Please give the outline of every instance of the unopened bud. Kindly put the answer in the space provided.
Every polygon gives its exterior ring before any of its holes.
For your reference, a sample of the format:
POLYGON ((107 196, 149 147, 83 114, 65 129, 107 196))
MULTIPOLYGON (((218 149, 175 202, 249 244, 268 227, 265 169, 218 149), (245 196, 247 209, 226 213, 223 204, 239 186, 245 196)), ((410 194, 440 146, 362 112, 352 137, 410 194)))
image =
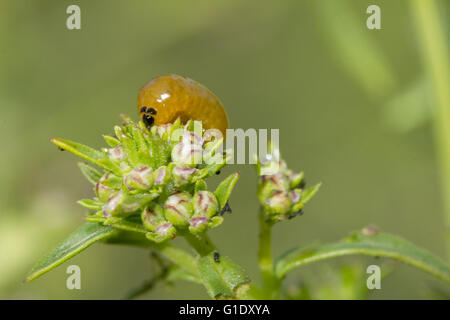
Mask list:
POLYGON ((185 131, 182 137, 182 141, 186 141, 184 142, 195 144, 200 146, 200 147, 202 146, 204 141, 200 135, 194 132, 190 131, 185 131))
POLYGON ((190 179, 195 172, 196 168, 185 167, 181 166, 175 166, 172 171, 173 179, 175 183, 176 186, 181 186, 186 184, 190 182, 190 179))
POLYGON ((289 193, 282 191, 277 191, 266 200, 265 208, 267 213, 270 215, 281 215, 286 214, 289 210, 291 206, 292 203, 290 198, 289 193))
POLYGON ((216 198, 214 194, 208 191, 199 191, 193 196, 194 216, 197 217, 203 217, 210 218, 215 215, 218 211, 218 203, 216 198))
POLYGON ((208 225, 209 219, 205 217, 195 217, 191 219, 190 218, 189 225, 190 223, 189 230, 190 232, 195 234, 199 234, 205 232, 208 227, 208 225))
POLYGON ((164 185, 168 183, 170 179, 171 174, 169 169, 167 166, 163 166, 159 168, 154 172, 154 185, 164 185))
POLYGON ((188 225, 189 220, 192 215, 193 211, 192 201, 191 197, 188 193, 184 192, 180 192, 169 196, 167 200, 164 205, 164 210, 166 219, 170 222, 177 227, 184 227, 188 225))
POLYGON ((178 165, 188 167, 194 167, 202 162, 202 158, 203 150, 201 145, 183 138, 180 142, 176 144, 172 150, 171 156, 173 161, 178 165))
POLYGON ((275 175, 265 175, 260 177, 261 181, 258 188, 258 198, 261 203, 265 203, 268 198, 269 197, 276 192, 281 191, 288 191, 288 182, 283 175, 279 174, 275 175))
POLYGON ((109 197, 117 191, 115 188, 111 187, 108 183, 112 176, 108 173, 104 175, 103 175, 97 183, 95 187, 95 191, 96 195, 100 201, 104 202, 108 201, 109 197))
POLYGON ((123 161, 125 156, 120 145, 116 146, 116 147, 108 149, 108 155, 110 159, 116 161, 123 161))
POLYGON ((146 236, 151 240, 157 242, 161 242, 168 239, 175 237, 176 231, 174 227, 170 222, 166 221, 163 215, 163 209, 159 205, 155 205, 151 207, 153 208, 148 207, 142 212, 141 217, 144 225, 146 229, 150 231, 146 236))
POLYGON ((300 185, 303 180, 304 174, 303 176, 303 172, 299 173, 291 172, 290 171, 288 177, 290 184, 290 188, 296 188, 300 185))
POLYGON ((303 208, 304 204, 301 200, 302 198, 302 190, 300 189, 295 189, 290 192, 291 198, 293 204, 291 209, 291 213, 295 213, 299 211, 303 208))
POLYGON ((166 223, 168 223, 167 222, 164 217, 164 211, 162 207, 158 205, 155 205, 151 207, 153 208, 147 207, 142 211, 141 216, 142 222, 146 229, 150 231, 155 232, 158 227, 166 223))
POLYGON ((131 170, 124 179, 124 183, 129 190, 148 190, 153 184, 153 171, 151 167, 145 167, 147 166, 131 170))
POLYGON ((109 217, 114 216, 119 214, 121 210, 121 205, 124 199, 125 199, 125 195, 123 191, 121 190, 113 194, 103 206, 102 210, 105 217, 109 217))

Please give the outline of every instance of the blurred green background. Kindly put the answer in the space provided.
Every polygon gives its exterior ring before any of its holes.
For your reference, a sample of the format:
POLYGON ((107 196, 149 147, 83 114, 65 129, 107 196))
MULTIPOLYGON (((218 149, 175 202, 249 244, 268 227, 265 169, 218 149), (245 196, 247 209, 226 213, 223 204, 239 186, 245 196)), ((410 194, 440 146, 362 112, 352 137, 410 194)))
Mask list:
MULTIPOLYGON (((93 299, 119 298, 151 275, 149 253, 142 249, 95 245, 65 264, 29 284, 21 282, 36 260, 83 221, 85 210, 74 201, 92 195, 91 186, 76 168, 77 158, 49 143, 50 137, 62 137, 97 147, 104 146, 101 133, 111 134, 113 125, 120 122, 119 113, 129 113, 136 119, 136 99, 139 88, 154 76, 175 73, 191 77, 209 87, 225 104, 233 128, 279 128, 281 150, 290 167, 305 171, 308 183, 324 182, 321 191, 308 206, 303 216, 277 226, 274 231, 274 254, 299 244, 336 240, 370 223, 375 223, 384 231, 400 235, 442 257, 446 255, 444 194, 441 187, 441 173, 433 124, 433 85, 428 79, 417 22, 410 1, 254 0, 130 1, 25 1, 0 0, 0 142, 0 298, 93 299), (66 290, 66 269, 69 264, 79 264, 82 272, 82 290, 66 290), (66 29, 66 8, 72 4, 80 5, 82 30, 66 29), (380 5, 382 30, 368 30, 366 8, 371 4, 380 5)), ((256 175, 251 165, 229 166, 226 173, 239 170, 243 173, 230 201, 233 212, 211 236, 221 250, 246 268, 253 279, 258 280, 257 259, 257 222, 256 175)), ((429 276, 408 266, 399 265, 370 298, 428 298, 430 287, 440 286, 429 276)), ((193 284, 177 283, 176 289, 161 285, 143 297, 155 299, 188 298, 208 298, 202 287, 193 284)), ((306 277, 322 279, 325 275, 318 263, 288 276, 288 285, 306 277)), ((448 41, 448 1, 437 2, 443 31, 448 41)), ((364 269, 378 260, 362 258, 359 262, 364 269)))

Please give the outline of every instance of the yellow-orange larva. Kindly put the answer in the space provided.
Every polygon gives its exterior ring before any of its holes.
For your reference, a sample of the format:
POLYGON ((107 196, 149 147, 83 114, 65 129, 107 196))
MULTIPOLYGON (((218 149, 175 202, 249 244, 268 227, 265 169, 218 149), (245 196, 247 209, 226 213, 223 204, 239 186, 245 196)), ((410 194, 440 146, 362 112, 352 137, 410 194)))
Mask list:
POLYGON ((159 125, 174 122, 178 117, 183 123, 190 119, 201 121, 204 129, 217 129, 221 131, 224 137, 229 124, 228 117, 222 104, 214 94, 204 86, 194 80, 173 74, 157 77, 142 87, 138 95, 138 113, 144 123, 150 126, 154 124, 159 125))

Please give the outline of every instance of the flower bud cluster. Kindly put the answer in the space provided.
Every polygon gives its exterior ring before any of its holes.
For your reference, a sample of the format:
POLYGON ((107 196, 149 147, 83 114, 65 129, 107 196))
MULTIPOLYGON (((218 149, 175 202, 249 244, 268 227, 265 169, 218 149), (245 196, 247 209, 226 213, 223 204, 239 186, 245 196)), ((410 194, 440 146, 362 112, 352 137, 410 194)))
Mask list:
POLYGON ((225 164, 229 154, 221 150, 223 139, 204 142, 202 130, 196 130, 196 123, 189 121, 184 125, 178 120, 171 124, 148 128, 141 122, 135 123, 125 116, 125 124, 114 128, 115 136, 104 136, 109 148, 98 151, 71 141, 59 139, 51 140, 61 148, 67 150, 102 168, 103 173, 95 168, 83 163, 80 168, 89 181, 94 183, 95 198, 80 200, 80 204, 92 210, 87 219, 98 221, 117 227, 122 223, 139 220, 139 224, 146 233, 148 239, 159 242, 174 238, 177 233, 189 232, 199 234, 219 225, 224 221, 221 215, 238 175, 224 180, 214 193, 207 190, 205 180, 220 170, 225 164))
POLYGON ((281 159, 278 147, 271 145, 272 155, 264 163, 258 161, 256 167, 259 175, 258 188, 258 198, 265 214, 267 219, 274 222, 290 219, 303 213, 303 208, 306 202, 318 191, 320 184, 314 186, 306 190, 303 172, 297 173, 287 167, 285 161, 281 159))

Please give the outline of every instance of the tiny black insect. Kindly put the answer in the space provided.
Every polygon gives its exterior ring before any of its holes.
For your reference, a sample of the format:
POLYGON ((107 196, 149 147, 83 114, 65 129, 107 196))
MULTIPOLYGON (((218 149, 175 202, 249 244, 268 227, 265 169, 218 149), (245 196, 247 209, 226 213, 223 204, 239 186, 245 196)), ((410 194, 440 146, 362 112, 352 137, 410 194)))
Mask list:
POLYGON ((303 215, 303 209, 301 209, 298 211, 293 213, 288 216, 288 219, 291 219, 298 215, 303 215))
POLYGON ((227 201, 225 205, 222 209, 220 213, 220 215, 224 215, 222 214, 227 213, 231 214, 232 213, 232 209, 230 207, 228 202, 227 201))
POLYGON ((304 180, 302 180, 299 186, 302 190, 304 188, 306 184, 306 181, 304 180))
POLYGON ((214 252, 214 260, 216 263, 220 263, 220 254, 218 252, 214 252))
POLYGON ((66 150, 58 146, 58 148, 60 151, 64 151, 66 150))
POLYGON ((218 175, 222 172, 219 170, 214 173, 217 175, 218 175))

